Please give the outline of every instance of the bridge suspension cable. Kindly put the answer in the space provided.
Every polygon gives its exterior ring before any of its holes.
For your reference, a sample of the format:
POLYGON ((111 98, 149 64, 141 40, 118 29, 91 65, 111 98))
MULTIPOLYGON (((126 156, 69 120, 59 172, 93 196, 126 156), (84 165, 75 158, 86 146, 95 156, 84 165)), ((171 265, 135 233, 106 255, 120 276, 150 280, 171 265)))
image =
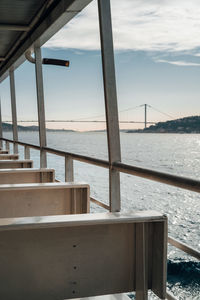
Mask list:
MULTIPOLYGON (((85 120, 93 118, 98 118, 106 116, 103 114, 102 115, 98 115, 89 117, 85 117, 74 120, 76 121, 85 120)), ((121 110, 119 110, 119 113, 128 111, 136 109, 142 106, 140 105, 132 107, 131 107, 121 110)))
POLYGON ((160 113, 168 117, 173 120, 176 119, 174 117, 162 111, 161 111, 154 107, 148 104, 147 105, 147 106, 160 113))

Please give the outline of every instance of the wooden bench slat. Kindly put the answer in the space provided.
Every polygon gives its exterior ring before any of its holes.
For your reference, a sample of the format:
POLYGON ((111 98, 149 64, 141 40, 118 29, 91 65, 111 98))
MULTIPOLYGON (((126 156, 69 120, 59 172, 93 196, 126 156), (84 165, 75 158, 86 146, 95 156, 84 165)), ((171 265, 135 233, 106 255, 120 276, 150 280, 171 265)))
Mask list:
POLYGON ((0 160, 18 160, 19 159, 19 155, 17 154, 0 154, 0 160))
POLYGON ((55 183, 42 183, 20 184, 4 184, 0 185, 0 218, 11 217, 9 218, 18 217, 33 216, 54 215, 58 215, 80 213, 88 213, 90 204, 89 199, 89 185, 82 183, 78 184, 74 183, 55 183))
POLYGON ((72 215, 45 216, 37 217, 32 217, 10 218, 0 218, 0 230, 10 230, 33 229, 43 228, 60 227, 66 227, 83 226, 90 225, 113 224, 124 223, 151 222, 166 221, 166 216, 156 211, 150 210, 152 211, 143 211, 123 212, 109 213, 111 212, 103 213, 88 214, 72 215))
POLYGON ((7 150, 0 150, 0 154, 9 154, 9 151, 7 150))
POLYGON ((0 169, 9 169, 13 168, 11 169, 24 168, 32 168, 33 166, 33 161, 31 160, 0 160, 0 169))
POLYGON ((50 182, 54 182, 55 180, 55 170, 53 169, 36 169, 30 168, 24 169, 26 168, 22 168, 20 169, 0 169, 0 184, 10 184, 29 183, 35 183, 50 182))

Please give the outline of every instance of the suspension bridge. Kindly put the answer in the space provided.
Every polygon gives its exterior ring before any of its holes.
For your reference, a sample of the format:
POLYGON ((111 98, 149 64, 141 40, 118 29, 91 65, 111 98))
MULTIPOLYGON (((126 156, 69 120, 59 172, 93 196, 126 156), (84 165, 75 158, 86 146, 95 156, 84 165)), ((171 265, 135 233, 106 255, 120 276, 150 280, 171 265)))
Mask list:
MULTIPOLYGON (((142 121, 128 120, 119 120, 119 123, 123 124, 144 124, 144 129, 145 127, 146 129, 147 125, 152 125, 157 123, 159 121, 148 121, 148 109, 151 109, 159 113, 168 118, 167 120, 171 120, 175 119, 174 117, 169 114, 158 109, 151 105, 147 104, 143 104, 137 106, 131 107, 121 110, 119 110, 119 114, 121 113, 135 110, 139 108, 143 108, 144 110, 144 120, 142 121)), ((87 117, 76 119, 65 120, 65 119, 54 120, 52 119, 46 120, 46 123, 104 123, 107 121, 103 120, 98 120, 98 118, 102 118, 106 116, 104 115, 97 115, 95 116, 87 117)), ((38 123, 38 120, 18 120, 18 123, 38 123)), ((10 120, 8 121, 3 121, 6 122, 11 122, 10 120)))

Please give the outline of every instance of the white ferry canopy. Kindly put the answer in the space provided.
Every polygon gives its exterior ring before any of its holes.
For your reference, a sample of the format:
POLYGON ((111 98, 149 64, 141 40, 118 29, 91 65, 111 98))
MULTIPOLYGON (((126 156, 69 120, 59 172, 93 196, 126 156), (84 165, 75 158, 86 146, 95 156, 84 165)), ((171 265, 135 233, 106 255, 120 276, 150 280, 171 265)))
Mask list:
POLYGON ((8 76, 11 66, 15 69, 22 63, 25 61, 24 53, 35 45, 39 47, 49 40, 52 36, 82 10, 86 6, 93 0, 29 0, 25 1, 15 0, 8 0, 6 1, 0 0, 0 83, 8 76))

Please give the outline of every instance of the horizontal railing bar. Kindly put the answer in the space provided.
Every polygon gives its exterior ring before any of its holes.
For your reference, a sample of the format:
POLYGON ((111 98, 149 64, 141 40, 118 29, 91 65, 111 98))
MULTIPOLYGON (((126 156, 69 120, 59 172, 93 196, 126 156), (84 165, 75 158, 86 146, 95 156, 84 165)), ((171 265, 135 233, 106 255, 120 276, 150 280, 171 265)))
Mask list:
POLYGON ((90 201, 101 207, 102 207, 107 210, 110 210, 110 206, 106 205, 106 204, 95 199, 91 197, 90 196, 90 201))
POLYGON ((56 154, 62 156, 66 156, 66 155, 75 160, 81 161, 82 162, 87 163, 101 167, 105 168, 109 168, 109 162, 104 160, 95 158, 82 155, 72 153, 60 150, 56 150, 52 148, 46 147, 42 148, 47 151, 49 153, 56 154))
POLYGON ((112 166, 117 171, 132 175, 139 177, 145 178, 150 180, 166 184, 184 189, 200 193, 200 181, 189 178, 184 177, 170 174, 149 169, 133 166, 125 164, 119 162, 115 162, 112 166))
MULTIPOLYGON (((39 145, 31 144, 18 141, 16 142, 15 143, 22 146, 26 146, 34 149, 40 150, 41 148, 39 145)), ((0 139, 10 143, 14 143, 14 141, 6 138, 2 138, 0 139)))
POLYGON ((168 237, 168 242, 173 246, 194 257, 198 259, 199 261, 200 259, 200 252, 197 250, 187 245, 186 244, 179 241, 169 236, 168 237))
MULTIPOLYGON (((60 150, 52 149, 54 148, 45 147, 41 148, 40 146, 32 144, 21 142, 19 141, 15 143, 23 146, 27 146, 34 149, 40 150, 42 149, 50 153, 60 156, 65 157, 66 155, 72 158, 72 159, 86 163, 92 164, 101 167, 109 169, 109 162, 107 161, 95 158, 77 154, 72 153, 60 150)), ((2 138, 0 139, 8 142, 12 143, 15 141, 6 138, 2 138)))
MULTIPOLYGON (((120 172, 128 174, 158 182, 166 184, 184 189, 200 193, 200 181, 189 178, 184 177, 170 174, 149 169, 128 165, 120 162, 116 162, 112 164, 112 168, 120 172)), ((104 160, 86 156, 81 155, 68 152, 47 147, 42 148, 39 146, 22 142, 16 142, 17 144, 30 147, 39 150, 43 149, 50 153, 65 157, 66 155, 72 158, 72 159, 102 167, 109 168, 109 162, 104 160)), ((15 141, 4 138, 1 139, 12 143, 15 141)))

